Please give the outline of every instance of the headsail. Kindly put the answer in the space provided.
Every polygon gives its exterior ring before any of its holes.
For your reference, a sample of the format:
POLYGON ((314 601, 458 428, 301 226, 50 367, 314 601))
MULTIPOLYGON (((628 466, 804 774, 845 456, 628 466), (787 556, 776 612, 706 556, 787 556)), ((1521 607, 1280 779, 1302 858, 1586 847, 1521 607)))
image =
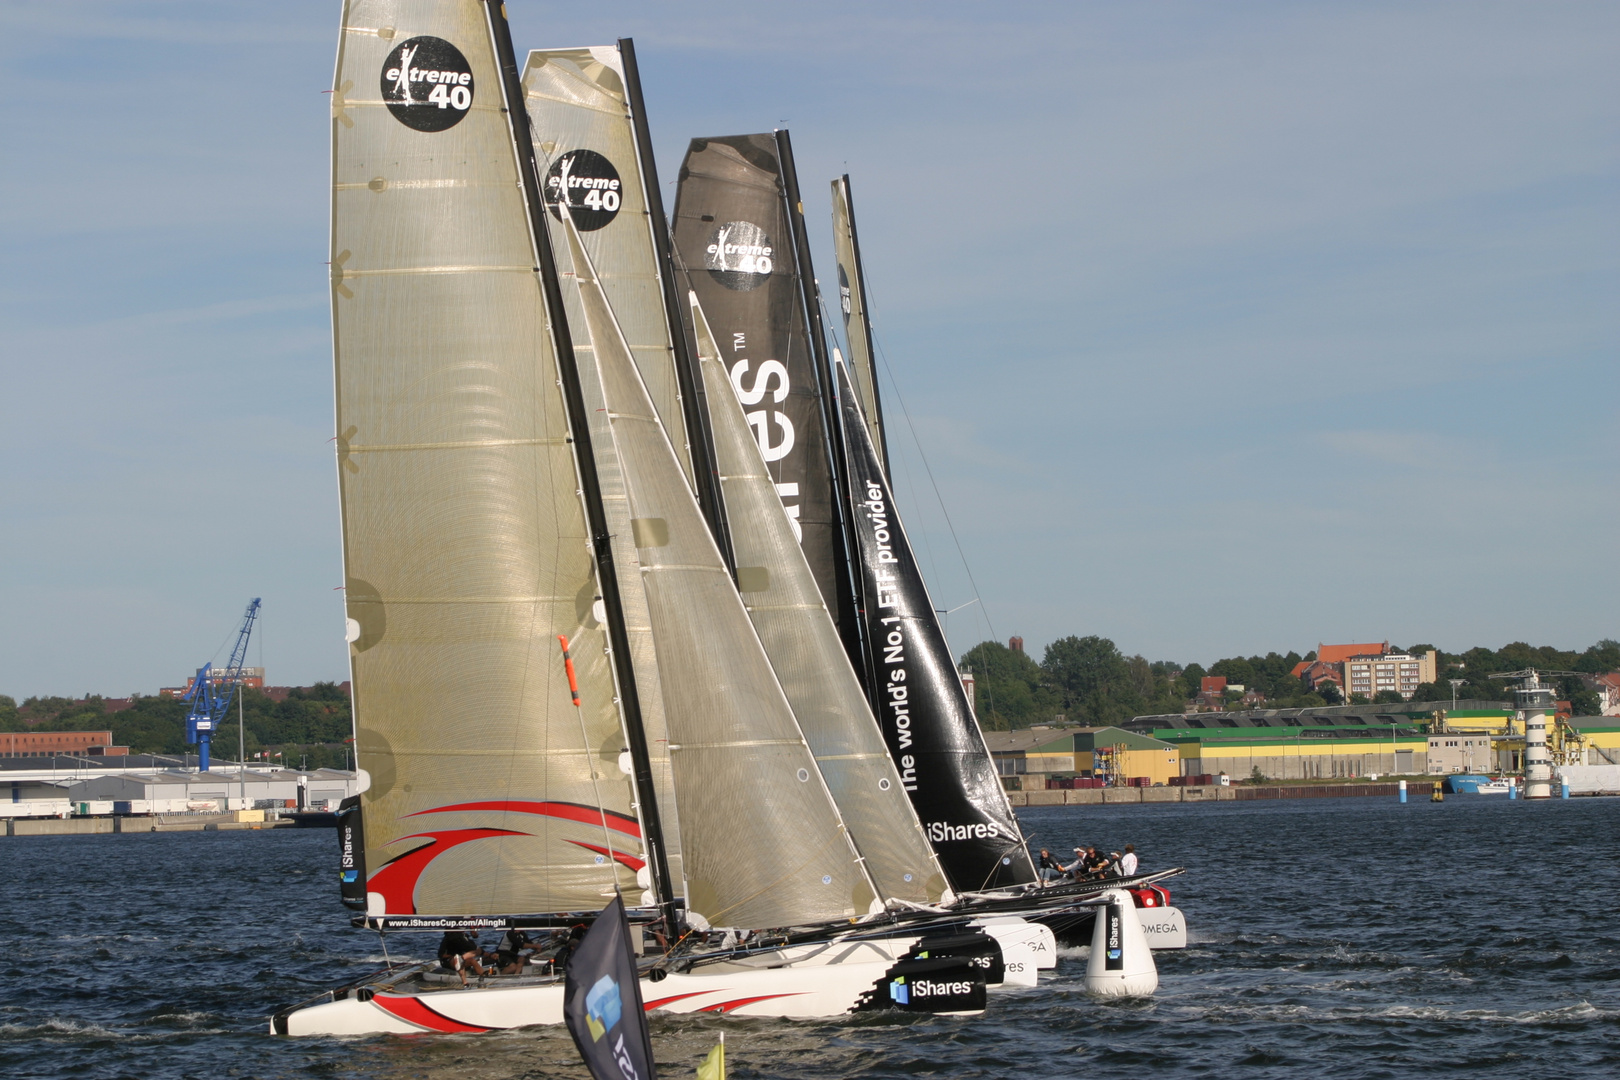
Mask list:
POLYGON ((587 521, 548 317, 527 215, 491 25, 481 2, 397 3, 351 1, 345 6, 333 95, 332 287, 338 460, 359 767, 370 777, 362 796, 369 913, 422 918, 594 910, 619 887, 637 897, 634 879, 644 855, 630 784, 618 767, 623 735, 587 521), (567 637, 577 670, 580 705, 573 704, 557 636, 567 637))
POLYGON ((838 271, 839 303, 848 351, 853 384, 871 437, 886 473, 890 466, 883 423, 868 305, 848 174, 831 182, 834 249, 838 271))
POLYGON ((579 293, 632 511, 632 532, 641 566, 657 649, 682 823, 688 911, 717 926, 767 928, 838 920, 865 914, 879 902, 762 647, 641 381, 577 230, 565 221, 579 293))
POLYGON ((903 781, 953 887, 960 892, 1035 881, 1034 867, 959 677, 914 554, 894 506, 892 493, 844 364, 835 363, 851 481, 857 501, 852 521, 863 579, 874 708, 903 781))
MULTIPOLYGON (((628 106, 623 59, 614 45, 529 52, 523 82, 540 180, 548 208, 546 216, 563 273, 573 274, 558 202, 569 208, 595 264, 604 267, 602 283, 660 419, 664 420, 688 480, 692 474, 675 349, 663 307, 659 265, 649 221, 649 199, 628 106)), ((592 358, 590 336, 580 332, 572 337, 582 371, 581 378, 625 616, 625 622, 673 882, 682 881, 677 807, 670 771, 668 738, 651 627, 631 533, 630 512, 592 358)), ((585 326, 577 289, 561 290, 569 326, 585 326)))
POLYGON ((786 131, 692 140, 681 170, 673 230, 677 264, 706 311, 728 369, 737 372, 738 392, 773 480, 852 662, 862 662, 841 496, 836 485, 830 433, 835 425, 830 375, 813 298, 816 285, 807 278, 808 254, 796 240, 804 234, 786 131))
POLYGON ((691 297, 696 342, 708 401, 742 600, 835 800, 877 886, 886 897, 919 902, 938 902, 947 889, 945 879, 913 810, 803 554, 794 537, 696 295, 691 297))

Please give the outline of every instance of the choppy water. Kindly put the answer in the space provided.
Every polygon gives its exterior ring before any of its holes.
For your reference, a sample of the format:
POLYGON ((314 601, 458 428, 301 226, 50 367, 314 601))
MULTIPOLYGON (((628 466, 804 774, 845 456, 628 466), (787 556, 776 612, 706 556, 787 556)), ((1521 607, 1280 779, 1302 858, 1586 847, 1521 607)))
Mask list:
MULTIPOLYGON (((1457 1074, 1620 1077, 1620 902, 1619 799, 1513 803, 1499 797, 1456 797, 1442 805, 1363 799, 1028 810, 1023 819, 1037 842, 1056 849, 1135 842, 1148 868, 1185 864, 1192 872, 1171 884, 1192 928, 1192 948, 1158 955, 1162 989, 1152 1002, 1096 1003, 1079 992, 1084 960, 1068 955, 1037 989, 993 994, 990 1013, 974 1020, 869 1016, 844 1022, 804 1023, 700 1017, 654 1019, 654 1046, 666 1077, 689 1076, 723 1028, 733 1077, 1205 1076, 1367 1078, 1457 1074)), ((376 936, 351 930, 335 896, 335 844, 329 831, 262 832, 0 839, 0 1076, 26 1078, 360 1076, 388 1080, 585 1077, 565 1032, 545 1029, 495 1035, 291 1040, 265 1034, 272 1008, 367 971, 381 959, 376 936)))

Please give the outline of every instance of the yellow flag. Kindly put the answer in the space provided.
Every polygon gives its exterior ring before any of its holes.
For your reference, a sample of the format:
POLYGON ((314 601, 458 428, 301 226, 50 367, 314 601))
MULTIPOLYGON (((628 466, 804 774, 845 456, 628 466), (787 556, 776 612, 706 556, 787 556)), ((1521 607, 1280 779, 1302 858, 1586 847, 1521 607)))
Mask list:
POLYGON ((725 1080, 726 1074, 723 1039, 709 1054, 697 1070, 697 1080, 725 1080))

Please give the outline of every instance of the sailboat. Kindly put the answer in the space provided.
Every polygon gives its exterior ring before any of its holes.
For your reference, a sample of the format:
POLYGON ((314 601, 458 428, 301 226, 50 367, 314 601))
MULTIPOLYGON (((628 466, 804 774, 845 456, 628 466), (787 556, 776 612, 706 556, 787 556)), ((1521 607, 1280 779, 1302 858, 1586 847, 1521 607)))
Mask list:
MULTIPOLYGON (((853 379, 836 352, 828 357, 789 135, 778 132, 694 139, 681 169, 674 225, 675 254, 692 296, 691 328, 701 354, 720 354, 764 460, 763 474, 774 488, 888 746, 891 758, 946 876, 947 890, 932 915, 919 911, 902 920, 916 926, 933 919, 1025 911, 1064 931, 1066 937, 1088 934, 1095 908, 1078 903, 1101 890, 1101 885, 1036 890, 1034 866, 959 679, 931 601, 893 503, 849 177, 833 183, 835 248, 853 379)), ((723 524, 739 552, 751 542, 739 532, 763 527, 756 483, 745 492, 747 510, 726 515, 723 524)), ((707 396, 717 451, 730 408, 712 385, 707 396)), ((763 589, 775 579, 743 559, 737 569, 746 602, 755 576, 763 589)), ((803 645, 773 650, 769 632, 756 615, 769 652, 803 655, 803 645)), ((1165 903, 1166 897, 1144 890, 1143 903, 1165 903)), ((818 672, 834 672, 823 656, 818 672)))
MULTIPOLYGON (((586 238, 613 191, 622 213, 632 194, 578 168, 553 173, 593 181, 587 189, 560 183, 548 205, 526 96, 501 4, 469 0, 407 5, 350 0, 345 8, 333 98, 333 316, 340 489, 361 794, 341 811, 342 895, 360 924, 379 931, 571 926, 617 895, 633 898, 633 917, 684 943, 645 967, 647 1008, 809 1018, 884 1007, 959 1014, 980 1011, 995 940, 979 933, 926 950, 892 942, 830 947, 830 929, 884 910, 887 903, 845 821, 747 614, 701 504, 690 435, 671 437, 677 410, 657 382, 660 343, 618 317, 609 282, 596 272, 586 238), (694 933, 708 927, 795 932, 797 953, 770 967, 739 963, 725 940, 705 952, 694 933), (650 686, 635 670, 652 646, 666 742, 655 754, 646 724, 650 686), (561 231, 571 293, 553 245, 561 231)), ((421 963, 396 966, 276 1013, 270 1028, 284 1034, 490 1030, 562 1020, 563 980, 553 975, 513 975, 462 991, 421 963)), ((630 51, 595 50, 574 68, 621 94, 620 119, 642 115, 630 51)), ((637 195, 651 215, 650 156, 639 156, 637 195)))

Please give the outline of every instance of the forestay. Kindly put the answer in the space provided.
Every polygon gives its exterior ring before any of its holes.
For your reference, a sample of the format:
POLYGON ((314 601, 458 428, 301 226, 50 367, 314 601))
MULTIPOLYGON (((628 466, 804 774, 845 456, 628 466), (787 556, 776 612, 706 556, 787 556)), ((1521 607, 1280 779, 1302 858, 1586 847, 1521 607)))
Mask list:
POLYGON ((867 425, 870 438, 886 472, 889 465, 864 276, 848 175, 831 182, 834 250, 839 282, 839 301, 853 384, 867 425))
POLYGON ((688 912, 715 926, 759 929, 839 920, 865 914, 880 902, 857 856, 793 713, 778 683, 629 354, 576 229, 568 227, 568 239, 583 309, 633 515, 632 532, 642 567, 664 692, 674 775, 681 806, 688 912))
POLYGON ((617 886, 634 894, 642 847, 629 782, 616 765, 624 742, 602 627, 585 516, 511 135, 483 4, 472 2, 350 2, 345 7, 333 94, 332 288, 338 461, 358 763, 370 781, 363 793, 367 904, 372 915, 439 917, 596 910, 617 886), (578 674, 580 707, 572 702, 557 635, 568 637, 578 674))
POLYGON ((803 554, 800 550, 695 293, 691 295, 692 317, 737 570, 737 584, 742 600, 834 799, 879 890, 886 897, 924 903, 940 901, 946 882, 910 803, 803 554))

